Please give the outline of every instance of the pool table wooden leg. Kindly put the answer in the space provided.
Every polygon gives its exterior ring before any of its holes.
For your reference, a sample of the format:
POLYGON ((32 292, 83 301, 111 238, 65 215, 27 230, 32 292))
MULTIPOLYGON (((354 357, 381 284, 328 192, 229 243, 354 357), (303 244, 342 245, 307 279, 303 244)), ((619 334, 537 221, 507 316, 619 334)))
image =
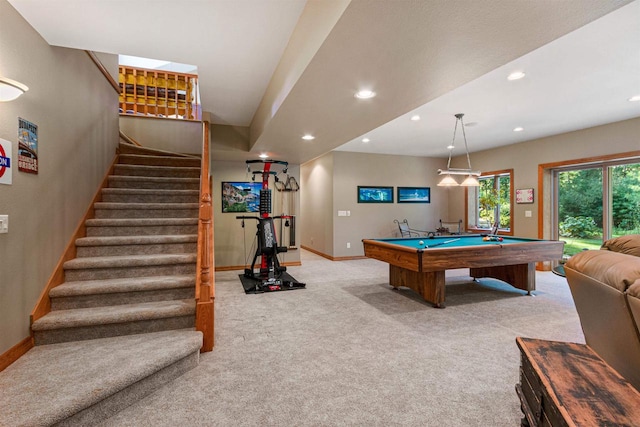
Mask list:
POLYGON ((470 270, 470 274, 473 278, 486 277, 495 278, 506 282, 518 289, 524 290, 530 295, 531 291, 535 290, 535 263, 529 263, 523 264, 502 266, 471 268, 470 270))
POLYGON ((431 302, 437 308, 443 308, 445 300, 445 271, 423 272, 418 272, 395 266, 390 264, 390 284, 395 288, 402 286, 408 287, 421 295, 426 301, 431 302))

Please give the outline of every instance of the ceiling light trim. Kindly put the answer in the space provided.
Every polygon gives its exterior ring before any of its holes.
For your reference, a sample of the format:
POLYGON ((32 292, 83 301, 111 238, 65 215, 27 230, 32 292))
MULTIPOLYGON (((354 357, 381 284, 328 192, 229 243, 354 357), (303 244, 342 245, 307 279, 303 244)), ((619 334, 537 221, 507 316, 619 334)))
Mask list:
POLYGON ((0 77, 0 101, 5 102, 11 101, 16 99, 29 90, 27 86, 17 81, 4 77, 0 77))

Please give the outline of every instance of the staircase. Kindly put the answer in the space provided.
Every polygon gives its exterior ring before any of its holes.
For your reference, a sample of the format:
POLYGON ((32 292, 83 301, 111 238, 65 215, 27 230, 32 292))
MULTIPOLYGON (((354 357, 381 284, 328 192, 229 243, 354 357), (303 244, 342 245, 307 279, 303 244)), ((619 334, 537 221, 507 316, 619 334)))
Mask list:
POLYGON ((76 240, 77 257, 64 264, 65 282, 50 291, 51 312, 32 323, 32 331, 36 347, 0 374, 0 389, 13 391, 0 395, 0 425, 48 425, 56 423, 83 424, 110 416, 129 405, 132 397, 138 399, 197 365, 203 334, 194 330, 196 306, 195 300, 200 159, 140 148, 121 143, 118 162, 108 179, 109 187, 102 190, 102 201, 94 204, 95 218, 86 221, 86 237, 76 240))

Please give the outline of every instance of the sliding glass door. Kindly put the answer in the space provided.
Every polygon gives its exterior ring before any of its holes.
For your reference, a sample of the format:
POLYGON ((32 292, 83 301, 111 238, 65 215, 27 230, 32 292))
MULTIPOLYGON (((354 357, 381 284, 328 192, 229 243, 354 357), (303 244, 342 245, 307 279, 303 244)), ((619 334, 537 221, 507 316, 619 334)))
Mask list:
POLYGON ((598 249, 604 240, 613 237, 628 234, 640 233, 640 163, 622 162, 583 165, 554 169, 553 176, 555 201, 554 218, 555 237, 565 241, 565 255, 570 256, 584 249, 598 249))

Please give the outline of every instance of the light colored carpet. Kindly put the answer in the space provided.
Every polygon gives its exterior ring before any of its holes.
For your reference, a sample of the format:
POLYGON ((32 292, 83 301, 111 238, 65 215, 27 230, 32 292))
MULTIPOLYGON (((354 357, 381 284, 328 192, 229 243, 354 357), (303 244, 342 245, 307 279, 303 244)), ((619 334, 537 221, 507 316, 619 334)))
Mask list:
POLYGON ((448 272, 446 309, 435 309, 409 289, 394 291, 388 285, 388 265, 370 259, 332 262, 303 250, 301 267, 293 267, 288 270, 296 279, 307 283, 307 289, 245 296, 236 271, 216 273, 216 345, 212 353, 202 353, 199 366, 104 422, 103 426, 436 426, 516 426, 521 419, 520 406, 514 388, 518 380, 519 354, 515 342, 517 336, 577 342, 584 340, 566 280, 549 272, 538 272, 536 296, 527 296, 521 291, 489 279, 471 284, 467 269, 448 272))

